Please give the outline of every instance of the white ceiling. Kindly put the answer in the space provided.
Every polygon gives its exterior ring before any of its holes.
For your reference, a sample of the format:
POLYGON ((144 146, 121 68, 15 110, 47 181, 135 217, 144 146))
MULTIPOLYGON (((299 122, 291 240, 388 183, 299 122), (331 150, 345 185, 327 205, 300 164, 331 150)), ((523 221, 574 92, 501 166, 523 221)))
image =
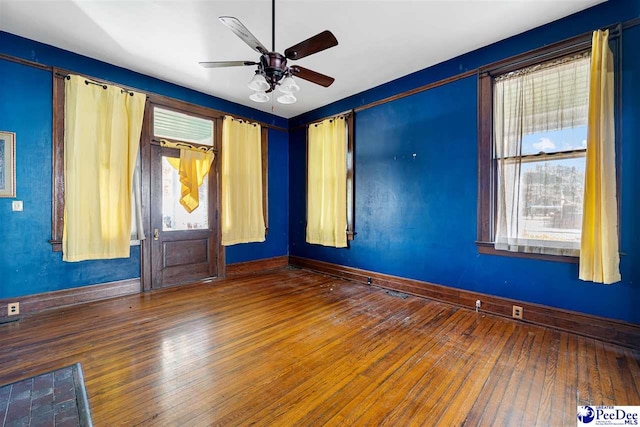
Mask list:
POLYGON ((600 3, 605 0, 415 0, 411 1, 317 0, 276 0, 276 51, 282 52, 288 47, 326 29, 333 31, 340 45, 295 62, 304 67, 334 77, 336 82, 327 89, 297 78, 301 90, 296 104, 283 105, 273 101, 259 105, 247 99, 251 92, 247 85, 254 72, 254 67, 205 69, 198 66, 198 61, 249 60, 257 62, 259 55, 216 19, 222 15, 236 16, 266 47, 271 48, 271 0, 173 0, 0 0, 0 30, 52 45, 241 104, 288 118, 328 104, 497 41, 539 26, 600 3))

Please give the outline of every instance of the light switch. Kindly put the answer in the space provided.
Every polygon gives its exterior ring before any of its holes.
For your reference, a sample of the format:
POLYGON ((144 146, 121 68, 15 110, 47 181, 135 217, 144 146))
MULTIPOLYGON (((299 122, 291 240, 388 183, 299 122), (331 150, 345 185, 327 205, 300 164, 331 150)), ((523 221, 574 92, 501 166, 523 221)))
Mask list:
POLYGON ((15 200, 17 201, 12 201, 12 211, 23 211, 23 201, 21 201, 15 200))

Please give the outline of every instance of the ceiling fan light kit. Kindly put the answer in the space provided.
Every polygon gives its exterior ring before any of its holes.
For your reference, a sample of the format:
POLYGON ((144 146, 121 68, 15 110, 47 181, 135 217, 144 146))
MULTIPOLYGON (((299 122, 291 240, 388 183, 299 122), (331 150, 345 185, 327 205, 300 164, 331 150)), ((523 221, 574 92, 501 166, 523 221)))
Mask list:
POLYGON ((286 104, 291 104, 296 103, 297 99, 292 93, 284 93, 284 94, 278 97, 277 100, 279 103, 286 104))
POLYGON ((268 51, 264 46, 236 17, 222 16, 218 19, 232 31, 249 46, 260 54, 259 62, 249 61, 232 61, 200 62, 200 65, 206 68, 214 68, 238 66, 257 66, 255 74, 247 86, 255 92, 249 98, 256 102, 267 102, 270 98, 268 94, 277 88, 284 94, 277 98, 278 102, 285 104, 291 104, 297 101, 293 93, 299 92, 300 88, 293 79, 293 75, 324 87, 330 86, 333 82, 333 78, 299 66, 287 67, 287 60, 297 60, 337 45, 338 41, 332 33, 326 30, 285 50, 283 55, 275 51, 275 0, 272 0, 272 52, 268 51))
POLYGON ((259 73, 256 73, 253 77, 248 84, 249 88, 255 91, 259 91, 264 92, 270 89, 270 86, 266 79, 264 75, 259 73))
POLYGON ((269 95, 264 92, 257 92, 259 91, 255 92, 251 95, 249 97, 252 101, 260 103, 264 103, 269 101, 270 99, 269 95))
POLYGON ((286 93, 292 93, 299 92, 300 88, 291 76, 287 76, 281 81, 279 86, 278 88, 281 92, 286 93))

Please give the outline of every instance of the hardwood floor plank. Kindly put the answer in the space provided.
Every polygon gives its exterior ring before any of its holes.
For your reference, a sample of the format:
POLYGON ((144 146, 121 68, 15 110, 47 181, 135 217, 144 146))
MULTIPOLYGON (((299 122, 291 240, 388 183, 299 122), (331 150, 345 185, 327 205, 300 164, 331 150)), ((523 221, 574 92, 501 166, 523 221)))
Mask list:
POLYGON ((579 360, 583 360, 577 366, 578 375, 576 379, 577 383, 577 395, 578 405, 595 405, 600 403, 594 400, 591 391, 591 380, 589 371, 591 352, 593 348, 587 340, 577 340, 578 356, 579 360))
POLYGON ((467 417, 483 389, 486 381, 499 360, 500 354, 496 349, 501 349, 505 344, 509 337, 510 331, 505 328, 501 328, 491 320, 486 322, 491 326, 484 334, 478 334, 478 339, 484 343, 483 347, 478 349, 475 353, 468 354, 469 359, 478 361, 476 369, 465 376, 459 376, 460 383, 455 397, 451 399, 439 399, 440 404, 448 406, 447 410, 441 418, 451 425, 467 425, 467 417), (475 354, 482 355, 480 358, 475 354))
POLYGON ((466 425, 574 425, 578 391, 582 403, 631 405, 640 403, 640 352, 630 349, 412 296, 404 299, 388 295, 384 290, 302 270, 288 268, 128 296, 41 313, 0 327, 0 384, 10 383, 78 362, 82 363, 94 424, 98 426, 323 425, 466 425))
MULTIPOLYGON (((537 425, 544 426, 548 425, 550 419, 554 419, 563 414, 558 414, 552 415, 557 407, 563 408, 562 404, 558 405, 554 395, 555 385, 562 382, 563 367, 559 366, 559 359, 558 355, 561 341, 561 335, 558 331, 548 330, 546 333, 546 340, 542 347, 545 351, 546 359, 540 369, 544 370, 543 374, 543 382, 539 397, 539 404, 536 412, 534 413, 531 407, 525 409, 526 422, 531 423, 528 425, 537 425)), ((532 404, 535 404, 535 399, 531 398, 532 404)))
MULTIPOLYGON (((420 323, 415 325, 405 321, 409 317, 399 316, 403 326, 398 327, 398 334, 394 334, 388 341, 387 351, 375 360, 378 369, 384 365, 388 367, 382 378, 376 381, 376 377, 367 372, 369 366, 359 363, 359 369, 353 372, 348 382, 344 384, 337 390, 333 388, 326 391, 319 400, 320 404, 312 411, 306 413, 304 417, 297 420, 300 425, 320 424, 337 415, 340 408, 345 402, 345 396, 356 397, 358 393, 353 389, 352 381, 362 376, 366 377, 369 383, 374 380, 373 385, 378 388, 383 388, 384 384, 396 375, 412 366, 415 360, 420 357, 422 350, 413 351, 410 347, 399 350, 408 337, 401 332, 407 332, 427 322, 431 322, 433 318, 425 317, 420 323), (393 366, 388 365, 389 361, 396 362, 393 366), (333 408, 328 412, 327 407, 333 408)), ((369 358, 366 347, 359 350, 358 359, 365 361, 369 358)), ((360 388, 363 384, 359 381, 354 384, 360 388)), ((417 313, 418 318, 421 313, 417 313)), ((434 344, 441 341, 437 340, 434 344)))
POLYGON ((496 425, 522 425, 522 419, 524 415, 524 410, 527 403, 527 397, 532 386, 530 372, 535 369, 536 360, 545 330, 528 329, 526 336, 517 350, 518 352, 513 364, 513 368, 509 375, 508 381, 504 384, 505 392, 494 418, 496 425))
POLYGON ((384 419, 383 423, 387 425, 405 425, 413 421, 423 424, 431 420, 439 420, 457 392, 459 387, 458 382, 461 378, 468 378, 476 365, 482 358, 467 358, 468 354, 476 352, 482 343, 472 335, 476 333, 482 334, 483 322, 475 319, 473 323, 460 334, 460 339, 451 339, 446 346, 441 347, 443 354, 438 363, 434 365, 437 369, 426 370, 414 384, 407 384, 405 397, 399 396, 401 404, 397 405, 384 419), (432 394, 440 395, 440 399, 431 399, 432 394))
MULTIPOLYGON (((455 393, 455 387, 447 387, 452 376, 465 377, 464 373, 457 370, 456 362, 463 363, 467 358, 461 355, 465 351, 454 343, 449 341, 450 337, 472 331, 467 324, 461 328, 448 330, 443 341, 442 337, 434 342, 426 341, 429 346, 414 355, 398 369, 393 372, 374 393, 379 393, 380 399, 387 399, 396 405, 386 409, 374 408, 374 412, 366 408, 360 408, 365 411, 361 413, 354 411, 350 414, 352 421, 361 424, 380 418, 385 423, 393 424, 405 422, 406 418, 424 418, 429 425, 439 418, 438 412, 443 410, 438 404, 449 399, 432 399, 434 395, 445 389, 450 389, 451 393, 455 393), (416 383, 407 383, 402 378, 409 374, 416 377, 416 383), (358 414, 359 418, 353 416, 358 414)), ((378 401, 374 399, 370 404, 374 405, 378 401)))
POLYGON ((518 389, 517 396, 521 401, 522 410, 519 418, 511 419, 510 424, 520 423, 522 425, 536 425, 538 417, 552 408, 544 409, 542 407, 544 403, 552 404, 548 400, 546 403, 543 395, 543 391, 547 382, 551 380, 548 376, 552 371, 550 364, 555 363, 553 356, 549 361, 549 349, 553 349, 553 336, 555 331, 547 329, 540 334, 535 336, 540 340, 533 344, 533 348, 530 354, 527 367, 521 378, 518 389))
MULTIPOLYGON (((618 353, 615 357, 616 368, 611 370, 612 374, 616 376, 620 381, 613 384, 616 391, 616 402, 638 402, 637 397, 640 393, 640 352, 636 350, 622 349, 617 349, 618 353)), ((623 405, 637 405, 637 403, 623 403, 623 405)), ((610 372, 608 370, 604 372, 610 372)))
POLYGON ((499 355, 498 361, 491 373, 487 378, 480 394, 466 418, 465 425, 492 425, 493 421, 496 417, 505 395, 506 387, 512 375, 514 361, 517 361, 518 354, 517 349, 522 346, 522 343, 528 334, 525 328, 517 328, 515 324, 508 326, 507 340, 502 348, 497 348, 499 355))

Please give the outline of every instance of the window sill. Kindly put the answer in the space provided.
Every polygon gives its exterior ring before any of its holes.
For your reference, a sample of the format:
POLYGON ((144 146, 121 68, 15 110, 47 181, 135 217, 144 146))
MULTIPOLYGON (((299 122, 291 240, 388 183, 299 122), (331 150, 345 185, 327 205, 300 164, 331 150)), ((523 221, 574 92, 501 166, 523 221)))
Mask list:
MULTIPOLYGON (((49 242, 52 246, 52 251, 55 252, 62 252, 62 241, 58 240, 49 240, 49 242)), ((130 246, 141 246, 141 241, 139 240, 134 240, 130 241, 130 246)))
POLYGON ((513 252, 495 249, 493 242, 481 242, 477 241, 476 244, 478 248, 478 253, 486 255, 493 255, 509 257, 522 258, 540 260, 558 262, 578 264, 579 262, 579 257, 566 256, 542 254, 518 252, 513 252))

